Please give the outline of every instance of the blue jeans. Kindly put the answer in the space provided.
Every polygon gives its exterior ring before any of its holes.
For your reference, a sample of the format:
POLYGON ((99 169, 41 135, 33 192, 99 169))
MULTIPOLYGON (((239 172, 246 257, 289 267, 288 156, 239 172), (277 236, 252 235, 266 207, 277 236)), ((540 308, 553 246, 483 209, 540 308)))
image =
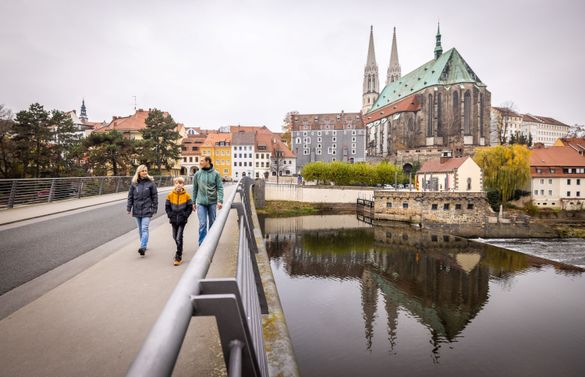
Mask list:
POLYGON ((138 229, 140 242, 140 248, 146 249, 148 241, 149 235, 149 225, 151 218, 149 217, 135 217, 138 229))
POLYGON ((211 228, 215 220, 216 216, 216 211, 217 205, 215 204, 205 205, 197 204, 197 214, 199 221, 199 239, 198 243, 200 246, 207 234, 208 228, 211 228))

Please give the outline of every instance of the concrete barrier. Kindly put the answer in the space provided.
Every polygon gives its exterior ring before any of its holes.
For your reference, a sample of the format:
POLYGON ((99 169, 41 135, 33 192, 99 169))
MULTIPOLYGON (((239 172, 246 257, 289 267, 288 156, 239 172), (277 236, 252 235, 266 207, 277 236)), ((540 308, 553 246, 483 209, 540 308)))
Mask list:
POLYGON ((374 192, 375 188, 371 187, 324 186, 302 186, 291 184, 278 184, 266 183, 265 188, 265 199, 269 201, 281 200, 282 201, 294 201, 310 203, 356 203, 358 199, 366 199, 373 200, 374 192))

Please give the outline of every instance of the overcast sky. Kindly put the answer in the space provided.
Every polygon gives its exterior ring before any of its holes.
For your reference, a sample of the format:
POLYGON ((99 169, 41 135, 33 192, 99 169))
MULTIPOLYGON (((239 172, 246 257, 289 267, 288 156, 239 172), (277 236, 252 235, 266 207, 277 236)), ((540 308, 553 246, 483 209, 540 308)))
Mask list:
POLYGON ((585 124, 584 77, 585 63, 585 2, 561 0, 392 1, 300 0, 291 1, 105 0, 1 0, 0 5, 0 103, 17 112, 38 101, 48 109, 78 110, 84 97, 90 120, 99 121, 132 114, 135 95, 139 108, 159 108, 170 112, 175 120, 190 126, 213 128, 234 124, 256 124, 279 130, 286 113, 294 109, 302 113, 357 112, 361 107, 362 84, 370 26, 374 26, 375 49, 382 89, 388 66, 393 26, 397 27, 398 51, 403 75, 432 59, 438 19, 441 23, 443 49, 456 48, 492 93, 492 106, 513 100, 518 111, 553 117, 570 125, 585 124))

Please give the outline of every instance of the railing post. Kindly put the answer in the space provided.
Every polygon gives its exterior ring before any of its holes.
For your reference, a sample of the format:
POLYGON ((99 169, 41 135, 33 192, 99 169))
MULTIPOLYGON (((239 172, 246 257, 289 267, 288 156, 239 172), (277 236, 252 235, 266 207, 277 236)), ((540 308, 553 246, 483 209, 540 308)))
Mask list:
POLYGON ((14 207, 15 197, 16 192, 17 180, 13 180, 12 182, 10 195, 9 196, 8 204, 8 208, 12 208, 14 207))
POLYGON ((105 178, 101 177, 103 178, 98 178, 100 182, 99 185, 98 197, 100 195, 102 195, 103 190, 103 186, 105 179, 105 178))
POLYGON ((52 202, 54 195, 56 179, 54 177, 51 182, 51 186, 48 197, 48 202, 52 202))
POLYGON ((79 180, 78 189, 77 198, 79 199, 81 197, 81 193, 83 189, 83 178, 80 178, 79 180))
POLYGON ((120 178, 118 177, 116 177, 117 182, 116 183, 116 191, 114 192, 118 193, 119 191, 120 182, 120 178))

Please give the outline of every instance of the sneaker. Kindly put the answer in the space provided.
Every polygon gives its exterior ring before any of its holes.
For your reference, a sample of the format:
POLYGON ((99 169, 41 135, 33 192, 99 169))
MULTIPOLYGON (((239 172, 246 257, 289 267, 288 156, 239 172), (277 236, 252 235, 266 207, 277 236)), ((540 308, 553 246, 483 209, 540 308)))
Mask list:
POLYGON ((182 264, 182 258, 180 257, 175 257, 174 264, 174 266, 178 266, 182 264))
POLYGON ((139 247, 138 252, 141 256, 144 256, 145 254, 145 250, 144 248, 140 248, 139 247))

